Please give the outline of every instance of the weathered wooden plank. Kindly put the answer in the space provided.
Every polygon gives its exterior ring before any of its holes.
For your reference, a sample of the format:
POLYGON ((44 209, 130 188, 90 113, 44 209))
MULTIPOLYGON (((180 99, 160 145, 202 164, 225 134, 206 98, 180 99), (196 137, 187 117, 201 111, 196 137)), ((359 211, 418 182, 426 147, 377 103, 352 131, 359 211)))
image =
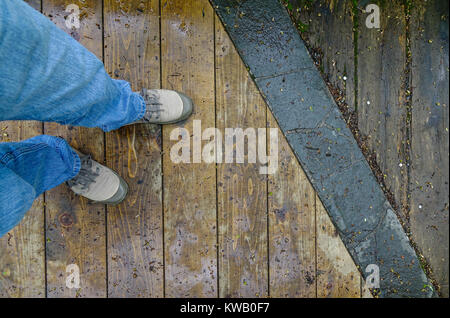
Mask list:
MULTIPOLYGON (((125 179, 129 186, 129 195, 121 205, 108 207, 107 225, 108 229, 108 297, 163 297, 163 253, 161 171, 161 130, 158 125, 132 125, 106 134, 106 162, 125 179)), ((113 76, 130 82, 134 90, 160 87, 159 26, 159 1, 155 0, 145 2, 139 1, 120 2, 109 0, 104 2, 105 40, 105 63, 107 71, 113 76)))
MULTIPOLYGON (((19 225, 0 239, 0 297, 45 297, 45 247, 44 220, 44 196, 40 195, 35 201, 33 205, 19 225)), ((23 121, 19 122, 11 121, 6 121, 1 123, 0 128, 0 141, 7 142, 18 141, 42 134, 43 130, 42 124, 34 121, 23 121)), ((39 11, 41 10, 41 0, 27 0, 26 2, 39 11)))
POLYGON ((368 13, 361 13, 365 6, 359 7, 358 48, 358 126, 362 136, 367 138, 366 143, 369 152, 375 155, 376 161, 384 175, 383 179, 387 187, 394 195, 398 211, 406 222, 408 210, 407 186, 409 154, 408 124, 408 106, 406 92, 407 71, 406 36, 406 26, 405 9, 402 1, 374 1, 380 6, 380 28, 367 28, 365 22, 368 13))
MULTIPOLYGON (((315 192, 282 133, 278 131, 278 151, 279 157, 278 170, 272 175, 268 175, 268 201, 269 221, 270 293, 271 297, 316 297, 316 278, 315 243, 316 239, 315 220, 315 192)), ((277 123, 269 109, 267 115, 268 127, 279 128, 277 123)))
MULTIPOLYGON (((87 199, 76 195, 64 184, 51 190, 46 193, 46 218, 47 292, 48 297, 106 297, 106 292, 105 209, 103 205, 90 204, 87 199), (66 267, 71 264, 78 265, 80 272, 80 288, 67 288, 66 283, 67 274, 66 267)), ((95 0, 84 1, 43 0, 43 12, 48 17, 58 26, 75 38, 88 49, 102 59, 102 7, 100 2, 95 0), (65 23, 65 17, 69 14, 64 11, 69 4, 77 4, 80 10, 80 29, 68 29, 65 23)), ((91 154, 94 159, 100 162, 104 162, 104 143, 103 132, 99 129, 92 129, 62 126, 54 123, 47 123, 43 126, 46 134, 63 137, 75 148, 84 153, 91 154)))
MULTIPOLYGON (((249 163, 248 148, 257 150, 256 143, 257 139, 251 140, 245 139, 246 154, 243 163, 219 163, 217 170, 218 229, 219 243, 219 297, 263 297, 268 295, 267 218, 267 183, 266 175, 259 173, 260 163, 249 163)), ((219 20, 216 16, 215 21, 216 91, 216 126, 225 137, 225 128, 232 128, 251 129, 257 137, 258 128, 266 128, 266 105, 219 20)))
POLYGON ((410 178, 411 200, 410 220, 412 237, 423 254, 431 265, 436 279, 441 285, 442 294, 448 298, 449 262, 449 183, 449 54, 449 1, 432 0, 427 2, 421 1, 413 1, 410 22, 411 44, 411 85, 412 89, 411 132, 411 173, 410 178))
POLYGON ((339 102, 346 103, 349 111, 354 111, 355 107, 355 76, 354 45, 352 1, 344 0, 322 0, 316 1, 290 0, 292 6, 291 13, 297 23, 297 27, 303 38, 313 52, 312 56, 315 60, 320 62, 319 66, 322 73, 337 90, 341 98, 339 102))
MULTIPOLYGON (((44 196, 40 195, 34 202, 33 205, 19 225, 0 238, 0 297, 45 297, 45 245, 44 224, 44 196)), ((42 124, 37 122, 29 121, 16 122, 10 121, 5 121, 0 123, 0 142, 7 142, 20 141, 42 133, 42 124)))
POLYGON ((170 133, 178 127, 187 129, 189 137, 193 132, 193 120, 200 120, 202 129, 215 127, 214 96, 214 12, 207 0, 186 1, 164 0, 161 7, 162 73, 163 88, 179 90, 192 97, 195 104, 194 113, 186 122, 163 127, 164 207, 165 267, 165 289, 167 297, 217 297, 216 198, 216 169, 213 163, 192 163, 194 155, 190 156, 190 163, 175 163, 171 160, 170 151, 175 142, 170 140, 170 133))
POLYGON ((361 276, 359 272, 340 238, 338 233, 330 219, 318 196, 316 196, 316 208, 317 268, 317 297, 331 297, 335 298, 342 297, 349 298, 347 297, 358 298, 361 296, 361 276))

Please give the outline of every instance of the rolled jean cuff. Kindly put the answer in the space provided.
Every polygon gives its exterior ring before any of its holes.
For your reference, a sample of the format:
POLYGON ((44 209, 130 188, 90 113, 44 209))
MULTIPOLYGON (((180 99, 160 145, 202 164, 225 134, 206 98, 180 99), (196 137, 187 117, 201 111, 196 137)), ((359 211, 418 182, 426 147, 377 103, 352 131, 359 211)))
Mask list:
POLYGON ((79 172, 81 168, 81 161, 78 155, 67 142, 66 140, 61 137, 50 136, 46 135, 42 135, 42 141, 46 143, 51 147, 54 147, 59 153, 62 159, 67 165, 68 167, 72 166, 71 170, 66 176, 67 180, 74 178, 79 172))
MULTIPOLYGON (((72 172, 68 177, 68 181, 69 180, 75 177, 79 172, 81 168, 81 160, 78 155, 67 143, 63 138, 64 143, 65 141, 68 148, 68 151, 66 152, 70 152, 70 155, 69 153, 66 155, 71 156, 71 158, 73 163, 73 167, 72 172)), ((64 152, 67 150, 62 150, 62 152, 64 152)))
POLYGON ((121 127, 132 123, 141 119, 144 115, 146 111, 146 105, 144 99, 141 95, 137 93, 132 91, 129 83, 125 81, 121 80, 113 80, 120 90, 121 94, 118 101, 114 102, 118 105, 114 111, 117 114, 123 114, 121 121, 114 121, 110 123, 99 126, 103 131, 107 132, 121 128, 121 127))
POLYGON ((42 193, 74 177, 79 173, 81 166, 81 160, 77 154, 63 138, 46 135, 42 135, 18 142, 0 143, 0 153, 4 153, 0 157, 0 164, 9 169, 16 174, 18 178, 22 179, 34 188, 36 198, 42 193))

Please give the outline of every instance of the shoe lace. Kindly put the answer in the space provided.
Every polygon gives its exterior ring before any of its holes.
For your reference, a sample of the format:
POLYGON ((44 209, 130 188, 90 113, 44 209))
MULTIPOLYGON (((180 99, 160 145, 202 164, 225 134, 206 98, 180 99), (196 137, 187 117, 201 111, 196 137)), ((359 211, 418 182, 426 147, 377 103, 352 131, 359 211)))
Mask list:
POLYGON ((157 120, 160 114, 160 113, 165 111, 165 110, 161 108, 162 103, 160 103, 159 97, 155 94, 151 93, 146 89, 142 89, 141 94, 145 101, 147 107, 146 112, 143 118, 144 120, 149 121, 155 115, 157 120))
POLYGON ((90 155, 86 155, 81 157, 80 156, 81 163, 81 167, 79 173, 73 178, 67 182, 69 187, 77 186, 81 186, 81 190, 87 190, 90 184, 97 181, 95 180, 99 175, 99 170, 97 167, 96 171, 93 171, 92 166, 92 159, 90 155))

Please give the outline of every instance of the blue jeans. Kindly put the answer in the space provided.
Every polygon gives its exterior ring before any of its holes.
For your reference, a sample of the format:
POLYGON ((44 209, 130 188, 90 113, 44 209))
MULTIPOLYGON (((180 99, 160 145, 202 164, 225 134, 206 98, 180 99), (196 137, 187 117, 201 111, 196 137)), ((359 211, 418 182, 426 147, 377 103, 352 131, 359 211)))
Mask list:
MULTIPOLYGON (((56 26, 48 19, 20 0, 0 0, 0 121, 11 120, 34 120, 88 127, 98 127, 105 131, 110 131, 140 119, 145 114, 145 102, 139 94, 132 92, 129 83, 125 81, 111 79, 106 72, 102 63, 94 55, 56 26)), ((38 195, 74 177, 80 169, 80 159, 66 141, 57 137, 43 135, 19 142, 0 142, 0 237, 19 223, 38 195)))

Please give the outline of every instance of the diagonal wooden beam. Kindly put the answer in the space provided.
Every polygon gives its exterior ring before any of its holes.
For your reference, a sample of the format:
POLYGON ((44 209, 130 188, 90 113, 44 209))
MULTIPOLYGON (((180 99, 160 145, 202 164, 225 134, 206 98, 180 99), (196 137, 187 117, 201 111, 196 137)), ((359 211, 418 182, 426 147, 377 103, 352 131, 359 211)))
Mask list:
POLYGON ((342 240, 365 278, 371 273, 364 272, 371 263, 379 267, 380 287, 377 292, 380 297, 432 297, 434 292, 429 288, 423 288, 431 285, 420 265, 418 258, 393 209, 386 198, 326 86, 307 51, 305 46, 282 5, 276 0, 210 0, 269 107, 336 227, 342 240))

